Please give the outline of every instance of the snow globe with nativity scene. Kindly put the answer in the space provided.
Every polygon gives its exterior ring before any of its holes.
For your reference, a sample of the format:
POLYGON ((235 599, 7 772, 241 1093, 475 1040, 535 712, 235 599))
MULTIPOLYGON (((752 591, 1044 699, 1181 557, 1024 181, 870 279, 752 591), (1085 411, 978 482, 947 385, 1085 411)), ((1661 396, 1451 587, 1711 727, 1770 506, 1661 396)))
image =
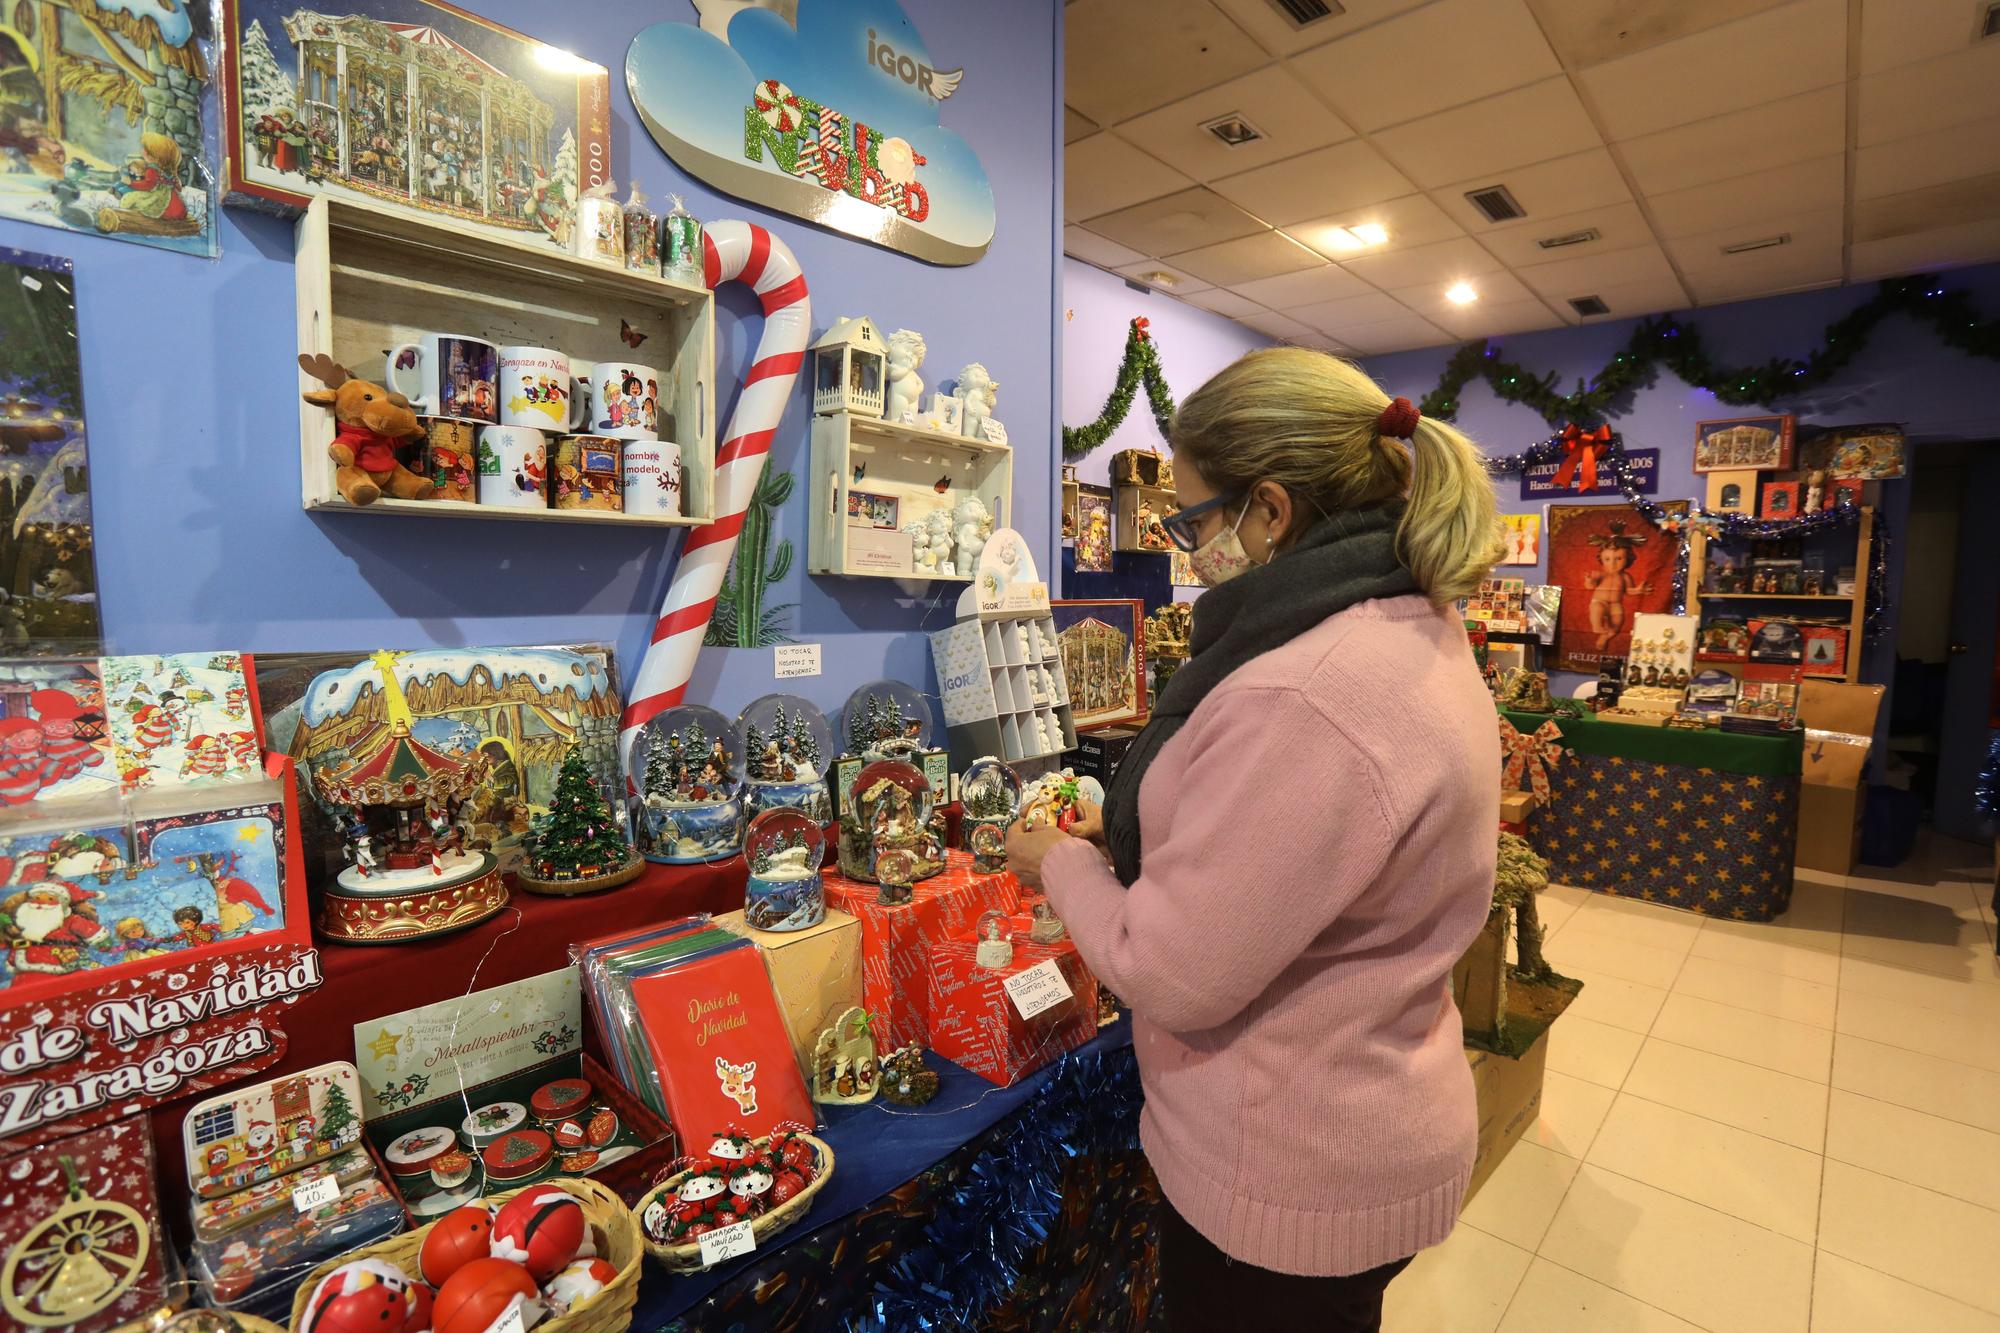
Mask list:
POLYGON ((946 860, 943 816, 935 808, 935 794, 921 770, 900 760, 879 760, 865 765, 850 787, 840 826, 839 854, 842 873, 850 879, 879 884, 878 902, 886 906, 912 902, 914 884, 944 870, 946 860))
POLYGON ((573 745, 565 754, 547 812, 536 819, 527 840, 525 861, 515 874, 520 886, 532 892, 554 896, 574 896, 622 886, 637 878, 645 864, 628 844, 625 817, 607 796, 581 747, 573 745))
POLYGON ((773 932, 801 931, 823 922, 827 913, 820 871, 825 852, 825 833, 816 819, 795 808, 775 808, 760 812, 750 820, 744 842, 750 870, 746 888, 745 923, 754 929, 773 932))
POLYGON ((669 864, 695 864, 734 856, 741 850, 745 811, 741 791, 742 758, 735 729, 719 712, 701 705, 681 705, 666 711, 644 725, 627 761, 637 778, 640 846, 646 860, 669 864))
POLYGON ((973 870, 983 874, 998 874, 1007 868, 1005 845, 1007 831, 1015 819, 1023 797, 1021 779, 1004 763, 995 757, 984 757, 974 761, 961 777, 962 837, 965 849, 973 855, 973 870))
POLYGON ((824 714, 810 702, 793 694, 775 693, 761 697, 745 707, 736 719, 736 732, 745 770, 744 802, 749 816, 780 808, 798 809, 822 827, 833 819, 831 791, 826 775, 826 761, 832 750, 832 729, 824 714))

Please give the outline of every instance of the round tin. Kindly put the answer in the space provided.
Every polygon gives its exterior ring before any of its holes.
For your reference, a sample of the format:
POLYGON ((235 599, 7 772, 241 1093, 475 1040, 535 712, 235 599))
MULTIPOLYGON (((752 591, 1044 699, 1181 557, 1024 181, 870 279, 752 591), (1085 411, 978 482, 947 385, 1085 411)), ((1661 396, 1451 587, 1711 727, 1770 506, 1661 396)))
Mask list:
POLYGON ((585 1140, 591 1148, 602 1150, 616 1138, 620 1126, 618 1116, 607 1107, 599 1106, 588 1118, 585 1129, 585 1140))
POLYGON ((549 1134, 541 1130, 523 1129, 508 1133, 492 1142, 482 1151, 481 1158, 489 1182, 506 1182, 519 1181, 537 1174, 549 1164, 553 1155, 553 1143, 549 1134))
POLYGON ((463 1119, 458 1137, 465 1146, 478 1151, 527 1124, 528 1110, 520 1103, 502 1101, 477 1108, 463 1119))
POLYGON ((565 1175, 577 1175, 587 1173, 599 1163, 600 1156, 597 1152, 587 1150, 569 1154, 560 1158, 560 1166, 565 1175))
POLYGON ((391 1142, 384 1151, 384 1159, 392 1176, 403 1179, 414 1179, 426 1175, 438 1158, 454 1149, 455 1140, 450 1130, 441 1127, 431 1126, 410 1131, 391 1142))
POLYGON ((451 1190, 463 1185, 470 1178, 473 1168, 472 1160, 466 1153, 455 1148, 434 1158, 430 1165, 430 1178, 440 1189, 451 1190))
POLYGON ((585 1121, 580 1117, 573 1116, 562 1120, 552 1127, 552 1133, 555 1144, 559 1150, 567 1152, 583 1148, 587 1142, 585 1121))
POLYGON ((537 1122, 558 1121, 585 1107, 594 1089, 588 1080, 580 1078, 556 1080, 542 1086, 532 1095, 530 1105, 537 1122))

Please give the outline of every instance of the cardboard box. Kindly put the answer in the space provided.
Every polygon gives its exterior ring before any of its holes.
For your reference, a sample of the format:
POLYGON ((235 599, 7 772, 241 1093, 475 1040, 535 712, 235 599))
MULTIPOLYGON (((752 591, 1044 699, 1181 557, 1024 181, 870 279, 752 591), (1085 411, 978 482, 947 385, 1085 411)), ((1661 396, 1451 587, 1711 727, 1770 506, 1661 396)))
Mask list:
POLYGON ((1079 776, 1092 776, 1107 785, 1138 731, 1134 727, 1115 725, 1079 732, 1077 742, 1078 756, 1076 770, 1079 776))
POLYGON ((1803 758, 1795 864, 1800 868, 1836 874, 1850 874, 1859 858, 1862 816, 1866 795, 1865 771, 1884 687, 1808 679, 1800 685, 1799 716, 1807 728, 1803 758))
POLYGON ((1537 799, 1531 791, 1502 791, 1499 818, 1502 825, 1522 825, 1537 806, 1537 799))
POLYGON ((1709 511, 1754 515, 1758 496, 1759 473, 1755 470, 1732 469, 1707 473, 1705 506, 1709 511))
POLYGON ((1040 945, 1016 936, 1013 960, 1005 969, 987 969, 976 964, 977 943, 968 927, 964 937, 947 940, 933 948, 930 975, 928 1047, 998 1086, 1007 1086, 1064 1053, 1086 1043, 1097 1031, 1098 985, 1069 940, 1040 945), (1005 988, 1006 979, 1053 959, 1072 992, 1071 997, 1024 1021, 1005 988))
POLYGON ((1544 1078, 1548 1038, 1546 1029, 1520 1058, 1515 1059, 1467 1047, 1466 1053, 1475 1083, 1478 1113, 1477 1155, 1465 1198, 1468 1203, 1539 1113, 1544 1078))
POLYGON ((819 1035, 846 1009, 863 1004, 862 934, 858 920, 848 913, 829 909, 826 919, 817 926, 793 932, 765 932, 746 926, 741 909, 716 917, 715 924, 752 940, 763 954, 793 1046, 803 1068, 811 1069, 813 1048, 819 1035))

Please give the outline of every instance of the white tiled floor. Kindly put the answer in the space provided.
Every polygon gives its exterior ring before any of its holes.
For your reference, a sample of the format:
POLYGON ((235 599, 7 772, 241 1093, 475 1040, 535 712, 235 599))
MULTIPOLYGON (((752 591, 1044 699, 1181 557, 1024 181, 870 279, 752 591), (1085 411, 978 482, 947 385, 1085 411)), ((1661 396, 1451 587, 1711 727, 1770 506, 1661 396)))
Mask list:
POLYGON ((1384 1326, 1391 1333, 1858 1333, 1901 1328, 1940 1333, 2000 1333, 2000 983, 1989 904, 1992 850, 1933 839, 1905 867, 1844 878, 1802 873, 1790 913, 1775 923, 1714 921, 1659 907, 1554 887, 1541 898, 1551 964, 1587 982, 1582 997, 1552 1030, 1541 1116, 1466 1210, 1450 1242, 1420 1256, 1389 1289, 1384 1326))

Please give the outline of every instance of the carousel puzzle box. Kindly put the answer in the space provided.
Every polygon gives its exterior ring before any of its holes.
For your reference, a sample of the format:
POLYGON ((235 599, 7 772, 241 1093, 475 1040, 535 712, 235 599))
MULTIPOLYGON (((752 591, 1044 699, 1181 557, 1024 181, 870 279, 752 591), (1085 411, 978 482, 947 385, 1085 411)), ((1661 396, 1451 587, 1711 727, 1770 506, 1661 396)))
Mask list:
POLYGON ((1062 1054, 1087 1042, 1097 1032, 1098 984, 1069 940, 1040 944, 1016 936, 1012 960, 1005 968, 984 968, 976 962, 977 943, 969 933, 933 946, 929 978, 928 1044, 933 1051, 997 1085, 1008 1086, 1062 1054), (1006 980, 1053 960, 1072 993, 1071 997, 1024 1019, 1006 987, 1006 980))
POLYGON ((715 924, 750 939, 762 954, 795 1052, 802 1066, 810 1067, 816 1039, 845 1010, 864 1003, 862 933, 858 920, 847 912, 829 910, 823 922, 802 930, 786 932, 757 931, 745 925, 743 910, 715 917, 715 924))

